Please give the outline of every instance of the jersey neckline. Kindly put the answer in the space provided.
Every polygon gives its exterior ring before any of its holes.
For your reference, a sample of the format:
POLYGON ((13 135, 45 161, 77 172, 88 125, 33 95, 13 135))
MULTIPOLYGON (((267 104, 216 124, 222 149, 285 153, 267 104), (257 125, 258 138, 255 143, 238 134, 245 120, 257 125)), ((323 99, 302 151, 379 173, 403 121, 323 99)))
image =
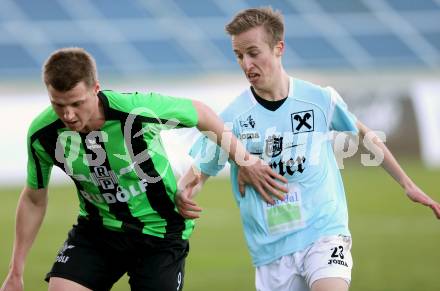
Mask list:
MULTIPOLYGON (((274 114, 282 110, 286 105, 289 98, 293 98, 295 86, 294 87, 295 80, 293 77, 289 76, 289 89, 288 96, 283 99, 277 101, 279 101, 283 100, 282 104, 277 108, 275 110, 271 110, 267 108, 258 101, 251 88, 251 87, 248 88, 249 98, 251 98, 252 103, 256 106, 263 112, 267 113, 268 114, 274 114)), ((271 102, 278 102, 276 101, 268 101, 271 102)))

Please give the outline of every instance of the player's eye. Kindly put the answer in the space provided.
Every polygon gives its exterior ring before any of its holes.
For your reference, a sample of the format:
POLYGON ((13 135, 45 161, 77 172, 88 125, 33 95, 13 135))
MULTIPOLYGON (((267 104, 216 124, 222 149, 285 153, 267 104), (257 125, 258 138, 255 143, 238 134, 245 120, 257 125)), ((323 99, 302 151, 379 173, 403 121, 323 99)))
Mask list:
POLYGON ((251 51, 250 53, 249 51, 249 56, 254 57, 258 56, 259 52, 257 51, 251 51))
POLYGON ((77 101, 79 102, 74 102, 72 105, 72 107, 78 107, 83 104, 83 101, 77 101))

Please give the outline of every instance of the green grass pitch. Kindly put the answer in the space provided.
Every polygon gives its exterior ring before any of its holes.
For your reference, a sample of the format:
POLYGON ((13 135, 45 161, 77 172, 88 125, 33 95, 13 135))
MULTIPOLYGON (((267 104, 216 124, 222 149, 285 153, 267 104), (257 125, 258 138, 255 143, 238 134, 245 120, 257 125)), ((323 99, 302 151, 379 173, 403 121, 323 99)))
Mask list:
MULTIPOLYGON (((351 291, 427 291, 440 290, 440 223, 429 209, 410 202, 396 183, 380 168, 349 165, 342 171, 344 179, 349 207, 350 225, 353 237, 353 247, 352 251, 354 262, 351 291)), ((254 270, 244 242, 238 210, 235 206, 228 181, 220 179, 211 179, 197 199, 204 210, 191 239, 191 248, 186 267, 185 290, 194 291, 213 291, 254 290, 254 270)), ((47 285, 43 279, 76 216, 77 202, 72 186, 52 187, 49 195, 49 206, 43 226, 28 258, 25 276, 25 289, 34 291, 47 290, 47 285)), ((20 189, 3 187, 0 193, 2 201, 0 208, 0 275, 2 281, 6 274, 12 246, 15 210, 20 189)), ((439 187, 440 171, 428 171, 415 162, 408 161, 402 164, 411 177, 428 193, 437 200, 440 200, 440 192, 439 187)), ((113 290, 130 290, 125 277, 114 286, 113 290)))

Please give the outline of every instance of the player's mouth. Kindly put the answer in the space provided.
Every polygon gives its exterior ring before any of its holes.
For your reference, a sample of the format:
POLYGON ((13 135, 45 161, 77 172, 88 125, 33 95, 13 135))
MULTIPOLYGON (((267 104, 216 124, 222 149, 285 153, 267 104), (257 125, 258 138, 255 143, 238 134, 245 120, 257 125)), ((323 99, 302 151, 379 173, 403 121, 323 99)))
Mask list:
POLYGON ((73 127, 78 124, 79 121, 77 119, 76 121, 72 121, 72 122, 65 121, 65 124, 69 127, 73 127))
POLYGON ((256 73, 248 73, 247 76, 247 80, 248 78, 249 82, 254 83, 259 79, 260 75, 256 73))

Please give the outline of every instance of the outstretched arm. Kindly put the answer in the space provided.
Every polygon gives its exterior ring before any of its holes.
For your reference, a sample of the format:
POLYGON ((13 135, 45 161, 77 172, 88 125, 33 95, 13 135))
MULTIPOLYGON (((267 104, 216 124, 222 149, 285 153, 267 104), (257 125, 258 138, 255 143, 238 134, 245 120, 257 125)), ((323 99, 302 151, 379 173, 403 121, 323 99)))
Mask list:
POLYGON ((198 117, 198 121, 197 128, 209 138, 225 150, 231 160, 235 161, 240 166, 246 166, 251 165, 256 162, 258 158, 251 156, 233 134, 231 130, 225 126, 223 122, 212 109, 203 103, 198 101, 192 101, 197 111, 198 117))
POLYGON ((413 201, 422 204, 431 208, 438 219, 440 219, 440 204, 432 199, 417 186, 408 176, 400 166, 390 151, 380 139, 377 135, 366 126, 362 123, 358 121, 357 126, 359 130, 359 134, 362 141, 367 134, 372 142, 372 146, 377 147, 379 151, 383 152, 384 157, 383 161, 381 165, 400 185, 404 190, 409 198, 413 201))
POLYGON ((9 272, 0 290, 1 291, 19 291, 23 290, 23 276, 25 261, 27 255, 39 230, 45 214, 47 206, 47 188, 35 190, 26 186, 21 193, 18 204, 16 214, 15 238, 9 272))

